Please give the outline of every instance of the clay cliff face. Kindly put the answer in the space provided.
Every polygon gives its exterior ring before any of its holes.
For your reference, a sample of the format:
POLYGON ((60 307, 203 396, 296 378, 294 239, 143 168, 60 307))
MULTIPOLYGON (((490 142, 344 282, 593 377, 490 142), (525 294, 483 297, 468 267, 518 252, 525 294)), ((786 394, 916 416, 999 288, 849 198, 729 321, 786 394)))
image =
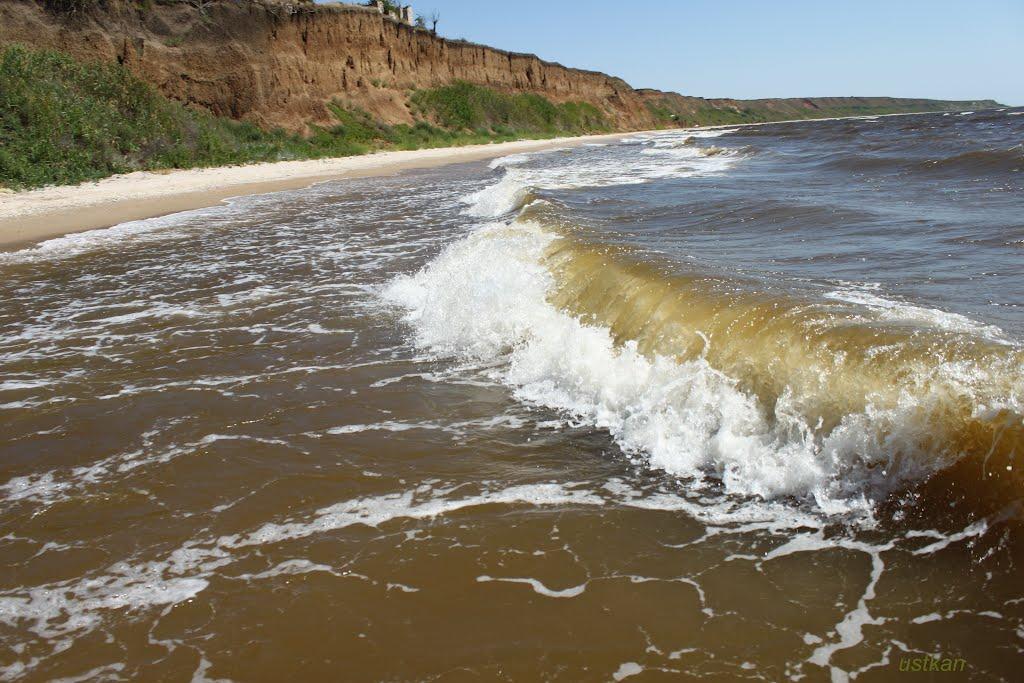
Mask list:
POLYGON ((882 98, 829 98, 786 100, 709 100, 653 90, 636 91, 620 79, 605 74, 568 68, 530 55, 511 53, 471 43, 447 40, 381 16, 376 10, 352 5, 318 5, 280 0, 207 0, 203 13, 186 0, 80 0, 87 8, 72 12, 48 10, 47 0, 0 0, 0 44, 21 43, 31 47, 59 49, 82 59, 118 61, 171 98, 219 115, 248 120, 260 125, 304 132, 312 124, 330 124, 334 121, 326 105, 333 100, 365 110, 384 123, 412 123, 408 100, 411 90, 435 87, 461 80, 501 90, 538 93, 555 102, 582 101, 598 107, 615 129, 634 130, 699 123, 734 122, 895 111, 917 111, 992 106, 996 103, 958 103, 882 98))
POLYGON ((1 0, 0 5, 0 42, 59 49, 83 59, 118 60, 170 98, 205 108, 218 115, 247 119, 261 125, 304 131, 310 123, 328 124, 333 120, 325 105, 333 99, 364 109, 385 123, 413 122, 406 103, 409 90, 441 86, 459 79, 502 90, 538 92, 554 102, 581 101, 596 105, 620 129, 637 129, 656 125, 641 96, 622 80, 600 73, 571 69, 528 55, 510 53, 483 46, 435 37, 428 31, 400 24, 370 9, 351 5, 286 5, 238 0, 211 0, 204 16, 188 3, 154 4, 145 9, 123 0, 108 0, 98 7, 70 14, 56 14, 37 0, 1 0))

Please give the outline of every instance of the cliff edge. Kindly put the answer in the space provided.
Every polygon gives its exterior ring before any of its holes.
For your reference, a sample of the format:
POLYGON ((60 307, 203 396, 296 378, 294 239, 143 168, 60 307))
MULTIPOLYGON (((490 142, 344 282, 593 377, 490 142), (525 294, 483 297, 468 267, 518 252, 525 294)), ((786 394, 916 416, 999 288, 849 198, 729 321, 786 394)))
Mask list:
POLYGON ((596 105, 618 128, 644 128, 656 124, 640 95, 623 81, 605 74, 568 68, 536 57, 438 37, 425 30, 397 22, 372 8, 343 4, 321 5, 235 0, 209 0, 201 12, 190 3, 163 0, 145 7, 121 0, 86 3, 76 11, 55 11, 48 3, 35 0, 5 0, 0 5, 0 44, 16 43, 64 51, 80 59, 117 61, 173 99, 204 108, 217 115, 249 120, 260 125, 302 131, 312 124, 331 124, 334 118, 326 105, 332 100, 363 110, 384 123, 413 123, 407 96, 412 91, 463 81, 500 90, 541 94, 553 102, 579 101, 596 105))

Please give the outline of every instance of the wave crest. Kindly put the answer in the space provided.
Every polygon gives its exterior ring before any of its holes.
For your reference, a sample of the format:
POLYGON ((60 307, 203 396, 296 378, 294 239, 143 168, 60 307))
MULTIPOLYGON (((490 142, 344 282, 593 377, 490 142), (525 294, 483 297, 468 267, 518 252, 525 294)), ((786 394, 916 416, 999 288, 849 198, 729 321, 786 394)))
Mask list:
POLYGON ((405 307, 420 344, 440 353, 494 361, 518 398, 574 414, 609 432, 625 453, 643 463, 698 482, 718 482, 728 493, 766 497, 795 496, 813 499, 825 511, 858 509, 966 459, 986 468, 959 476, 992 477, 1017 485, 1012 467, 1015 450, 1024 443, 1019 398, 1022 394, 1020 350, 969 330, 942 327, 941 317, 892 320, 892 309, 838 301, 800 301, 751 292, 734 282, 720 288, 695 277, 672 276, 611 246, 585 243, 526 218, 509 225, 489 225, 450 247, 418 274, 397 279, 386 291, 387 298, 405 307))

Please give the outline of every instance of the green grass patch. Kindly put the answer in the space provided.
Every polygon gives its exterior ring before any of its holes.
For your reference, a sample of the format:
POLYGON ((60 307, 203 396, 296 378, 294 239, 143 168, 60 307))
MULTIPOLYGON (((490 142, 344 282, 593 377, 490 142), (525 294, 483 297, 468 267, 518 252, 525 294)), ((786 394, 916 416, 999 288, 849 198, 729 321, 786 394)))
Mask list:
POLYGON ((414 110, 423 117, 432 119, 444 128, 462 131, 517 131, 525 134, 544 135, 579 134, 611 130, 607 120, 601 111, 591 104, 579 102, 555 104, 540 95, 528 93, 506 93, 464 82, 457 82, 449 86, 415 92, 411 99, 414 110))

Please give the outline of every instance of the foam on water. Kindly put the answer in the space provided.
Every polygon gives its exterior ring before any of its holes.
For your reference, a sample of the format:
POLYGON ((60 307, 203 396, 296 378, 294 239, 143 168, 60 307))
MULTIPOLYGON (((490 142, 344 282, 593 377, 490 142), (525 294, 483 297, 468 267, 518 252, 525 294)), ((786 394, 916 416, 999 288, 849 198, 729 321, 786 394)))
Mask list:
MULTIPOLYGON (((643 491, 622 480, 612 479, 596 490, 584 484, 546 482, 508 486, 484 481, 474 493, 465 484, 426 482, 413 489, 347 500, 282 521, 270 522, 249 531, 223 536, 201 536, 186 541, 174 550, 142 560, 126 559, 75 579, 18 588, 0 593, 0 623, 24 630, 37 639, 32 652, 44 646, 50 653, 13 662, 2 672, 8 676, 24 675, 50 656, 60 653, 82 638, 101 629, 118 613, 139 613, 188 601, 207 590, 214 575, 243 582, 262 582, 314 573, 328 574, 342 580, 358 580, 404 592, 418 592, 421 588, 371 577, 340 567, 298 557, 275 562, 258 571, 230 572, 228 568, 265 555, 284 544, 357 526, 376 528, 395 523, 415 523, 494 506, 563 509, 569 507, 600 508, 618 507, 682 512, 696 516, 705 526, 704 535, 675 549, 697 544, 712 536, 762 534, 785 540, 764 556, 731 556, 727 561, 763 564, 791 554, 838 547, 868 554, 873 563, 871 581, 858 604, 836 627, 837 637, 812 637, 820 644, 811 661, 830 667, 832 653, 860 642, 862 627, 874 621, 866 606, 884 569, 883 553, 907 550, 903 545, 924 536, 937 541, 913 552, 927 555, 979 535, 976 525, 950 535, 927 529, 874 545, 842 536, 825 536, 829 517, 773 503, 753 505, 749 502, 698 498, 687 492, 663 490, 643 491)), ((524 584, 546 598, 573 599, 581 597, 591 583, 600 581, 677 582, 693 587, 709 619, 716 613, 707 606, 705 592, 697 577, 681 576, 670 578, 614 573, 588 576, 583 583, 555 588, 534 577, 478 575, 476 582, 524 584)))
POLYGON ((454 489, 425 487, 421 490, 407 491, 401 494, 348 501, 319 510, 313 519, 284 523, 269 523, 247 534, 220 538, 218 543, 221 547, 238 548, 284 542, 359 524, 376 527, 395 519, 424 519, 452 513, 463 509, 492 504, 512 505, 521 504, 536 506, 599 505, 602 499, 585 490, 554 484, 535 484, 518 486, 461 498, 448 497, 454 489))
POLYGON ((635 145, 640 151, 628 164, 609 156, 599 156, 583 162, 571 155, 560 155, 556 152, 511 155, 491 162, 490 167, 504 172, 500 180, 464 198, 467 215, 489 218, 505 215, 524 206, 535 191, 604 186, 641 184, 658 178, 703 176, 721 173, 743 156, 736 150, 716 149, 712 151, 686 143, 694 139, 719 137, 735 130, 695 130, 634 137, 623 141, 625 150, 635 145))
POLYGON ((148 432, 141 435, 142 447, 109 456, 89 465, 47 471, 14 477, 0 485, 0 509, 16 504, 30 503, 40 506, 48 506, 77 495, 85 495, 97 487, 108 487, 125 478, 138 469, 164 464, 183 456, 193 454, 220 441, 247 441, 286 446, 285 441, 244 435, 209 434, 194 442, 157 447, 152 443, 158 432, 148 432))
POLYGON ((183 226, 190 218, 211 210, 201 210, 190 212, 172 214, 162 217, 123 223, 112 227, 73 233, 45 241, 31 247, 12 252, 0 253, 0 265, 14 265, 74 257, 98 250, 115 248, 127 241, 137 244, 178 237, 184 234, 183 226))
POLYGON ((904 322, 928 326, 949 331, 974 334, 998 343, 1009 343, 1003 331, 998 326, 982 324, 965 316, 958 314, 912 304, 887 298, 874 293, 869 288, 849 286, 823 294, 826 298, 856 304, 865 307, 878 314, 879 319, 894 322, 904 322))
POLYGON ((559 590, 550 588, 537 579, 529 577, 492 577, 485 575, 480 575, 476 580, 480 583, 496 582, 513 583, 517 583, 529 585, 535 592, 546 597, 555 598, 573 598, 582 594, 586 588, 586 583, 559 590))
POLYGON ((645 670, 643 666, 635 662, 626 662, 621 664, 617 670, 613 674, 613 678, 616 682, 621 681, 633 676, 641 674, 645 670))

